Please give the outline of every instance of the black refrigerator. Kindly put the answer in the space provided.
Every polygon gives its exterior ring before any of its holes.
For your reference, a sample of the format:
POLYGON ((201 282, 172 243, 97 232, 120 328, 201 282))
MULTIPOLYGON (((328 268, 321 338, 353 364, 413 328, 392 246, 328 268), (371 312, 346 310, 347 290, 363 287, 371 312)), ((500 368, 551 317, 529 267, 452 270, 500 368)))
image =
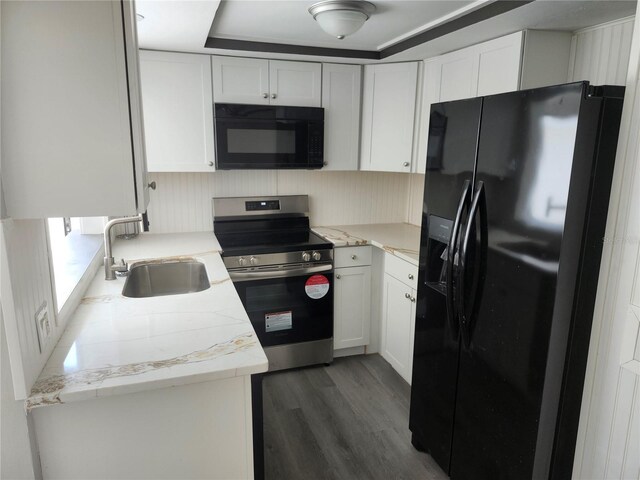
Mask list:
POLYGON ((436 104, 431 108, 423 207, 410 414, 413 446, 429 453, 452 479, 490 479, 571 478, 575 444, 595 297, 622 106, 624 87, 595 87, 583 82, 436 104))

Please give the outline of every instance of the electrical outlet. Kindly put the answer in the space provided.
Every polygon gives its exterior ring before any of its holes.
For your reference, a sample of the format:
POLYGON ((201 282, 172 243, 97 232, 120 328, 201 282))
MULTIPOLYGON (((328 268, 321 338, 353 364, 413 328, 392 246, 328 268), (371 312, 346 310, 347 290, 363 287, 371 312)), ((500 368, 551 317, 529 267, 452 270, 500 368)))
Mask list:
POLYGON ((52 330, 52 326, 48 314, 47 302, 45 301, 38 310, 35 315, 36 328, 37 330, 40 353, 43 352, 51 336, 52 330))

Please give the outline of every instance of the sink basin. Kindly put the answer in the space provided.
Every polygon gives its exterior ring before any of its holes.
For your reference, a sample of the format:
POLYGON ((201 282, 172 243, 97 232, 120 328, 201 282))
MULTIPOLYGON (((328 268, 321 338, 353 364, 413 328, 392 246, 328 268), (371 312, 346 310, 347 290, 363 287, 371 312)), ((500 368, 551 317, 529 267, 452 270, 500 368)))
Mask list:
POLYGON ((193 260, 156 263, 138 263, 131 268, 123 288, 122 294, 127 297, 140 298, 190 293, 202 291, 210 288, 210 283, 203 263, 193 260))

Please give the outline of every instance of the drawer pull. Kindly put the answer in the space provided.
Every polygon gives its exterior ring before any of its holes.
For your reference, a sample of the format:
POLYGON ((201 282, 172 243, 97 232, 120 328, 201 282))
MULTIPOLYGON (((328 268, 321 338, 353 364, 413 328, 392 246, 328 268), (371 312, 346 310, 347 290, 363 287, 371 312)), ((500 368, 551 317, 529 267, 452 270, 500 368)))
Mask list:
POLYGON ((341 275, 340 274, 336 274, 336 279, 340 279, 341 277, 341 275))
POLYGON ((351 257, 352 260, 356 260, 357 259, 357 255, 353 254, 351 257))
POLYGON ((410 299, 411 297, 411 295, 409 293, 405 293, 405 298, 410 299))
POLYGON ((415 297, 410 297, 410 301, 414 303, 415 303, 416 300, 415 297))
POLYGON ((413 274, 409 274, 408 277, 411 281, 412 280, 414 279, 414 275, 413 274))

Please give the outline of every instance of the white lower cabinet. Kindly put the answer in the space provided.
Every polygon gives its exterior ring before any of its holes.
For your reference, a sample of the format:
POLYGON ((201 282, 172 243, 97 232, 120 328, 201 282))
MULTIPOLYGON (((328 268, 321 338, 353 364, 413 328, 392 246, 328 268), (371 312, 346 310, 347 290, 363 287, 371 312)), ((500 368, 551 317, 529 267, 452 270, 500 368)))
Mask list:
MULTIPOLYGON (((381 340, 381 354, 408 383, 411 383, 416 307, 416 289, 411 286, 411 282, 402 281, 389 273, 385 266, 385 270, 383 285, 381 340)), ((415 271, 413 275, 417 278, 417 267, 401 260, 397 260, 405 264, 407 271, 415 271)))
POLYGON ((371 315, 371 247, 349 247, 336 250, 334 279, 334 350, 357 347, 368 345, 370 341, 371 315), (341 251, 345 251, 347 255, 340 255, 341 251))

